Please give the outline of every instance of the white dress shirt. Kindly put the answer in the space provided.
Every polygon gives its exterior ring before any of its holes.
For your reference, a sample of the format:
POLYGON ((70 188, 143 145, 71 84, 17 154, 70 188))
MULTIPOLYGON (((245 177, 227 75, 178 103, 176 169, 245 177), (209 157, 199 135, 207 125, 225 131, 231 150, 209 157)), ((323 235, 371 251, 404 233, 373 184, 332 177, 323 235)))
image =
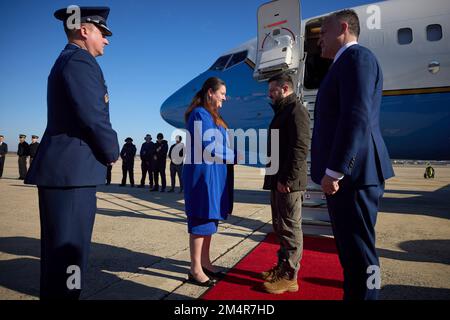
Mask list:
MULTIPOLYGON (((353 45, 359 44, 356 42, 358 41, 352 41, 347 43, 339 49, 334 58, 333 63, 335 63, 345 50, 353 45)), ((334 171, 330 169, 327 168, 325 174, 335 179, 341 180, 344 176, 344 174, 340 172, 334 171)))

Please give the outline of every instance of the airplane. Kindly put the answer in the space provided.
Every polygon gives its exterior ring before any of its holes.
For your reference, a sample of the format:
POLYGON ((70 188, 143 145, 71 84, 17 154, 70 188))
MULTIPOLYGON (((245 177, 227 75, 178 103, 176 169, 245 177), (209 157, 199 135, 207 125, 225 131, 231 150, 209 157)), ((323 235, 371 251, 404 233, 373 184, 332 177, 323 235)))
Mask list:
MULTIPOLYGON (((360 16, 361 33, 358 42, 373 51, 380 63, 384 76, 383 96, 381 108, 380 123, 384 139, 392 159, 445 160, 450 160, 450 2, 446 0, 389 0, 351 8, 360 16), (369 29, 370 25, 366 21, 370 16, 370 9, 374 6, 379 7, 381 29, 369 29)), ((267 129, 273 116, 267 95, 267 82, 257 81, 253 77, 257 60, 257 38, 254 38, 222 54, 210 68, 191 80, 165 100, 160 109, 161 116, 167 122, 177 128, 185 128, 184 113, 195 93, 199 90, 206 79, 213 76, 221 78, 227 84, 227 100, 220 111, 230 128, 255 129, 267 129)), ((320 49, 317 44, 322 20, 331 13, 301 20, 301 36, 306 57, 302 62, 304 66, 303 78, 299 79, 302 84, 303 97, 313 117, 314 102, 321 81, 332 61, 320 57, 320 49)))
MULTIPOLYGON (((380 63, 384 77, 380 122, 382 133, 391 158, 396 159, 437 160, 450 160, 450 2, 446 0, 389 0, 351 8, 359 15, 361 31, 358 43, 373 51, 380 63), (379 27, 372 19, 378 11, 379 27)), ((277 18, 278 13, 267 14, 272 20, 258 22, 258 36, 237 46, 221 55, 210 68, 184 85, 164 101, 160 110, 162 119, 177 128, 185 128, 184 114, 193 97, 208 77, 218 77, 225 81, 227 88, 227 99, 220 112, 230 128, 251 129, 267 129, 273 116, 273 111, 269 104, 267 80, 270 76, 271 66, 267 68, 267 76, 261 66, 271 59, 263 59, 263 47, 268 37, 273 39, 275 44, 283 42, 281 38, 275 39, 277 35, 287 37, 280 30, 289 30, 291 38, 298 39, 290 54, 294 59, 293 67, 283 72, 293 72, 298 88, 297 92, 310 112, 312 128, 314 121, 314 105, 319 85, 333 61, 321 58, 318 42, 322 21, 332 12, 302 20, 298 0, 279 0, 267 4, 282 7, 275 9, 290 15, 299 11, 297 23, 291 23, 291 30, 284 24, 288 19, 277 18), (296 9, 283 7, 283 3, 296 9), (267 32, 268 25, 273 27, 267 32)), ((312 228, 311 233, 332 235, 325 197, 320 188, 310 180, 303 205, 303 224, 312 228)), ((245 149, 247 160, 251 153, 260 151, 245 149)), ((258 20, 264 20, 264 13, 258 12, 258 20)), ((273 61, 284 61, 285 56, 281 56, 273 61)), ((280 72, 276 67, 272 72, 280 72)), ((267 52, 268 57, 274 52, 267 52)))

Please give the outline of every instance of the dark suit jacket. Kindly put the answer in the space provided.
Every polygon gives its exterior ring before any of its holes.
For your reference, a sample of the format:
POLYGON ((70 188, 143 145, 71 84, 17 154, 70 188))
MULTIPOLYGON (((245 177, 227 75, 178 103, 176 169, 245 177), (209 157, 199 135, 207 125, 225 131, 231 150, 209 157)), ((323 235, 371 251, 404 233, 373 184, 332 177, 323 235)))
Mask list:
POLYGON ((376 58, 370 50, 359 45, 354 45, 346 49, 332 66, 322 82, 317 95, 311 153, 311 176, 314 182, 320 184, 321 180, 325 173, 326 168, 340 172, 349 177, 354 185, 377 185, 394 175, 389 155, 381 134, 379 123, 380 107, 382 95, 383 78, 382 71, 376 58))
POLYGON ((23 142, 18 144, 17 156, 18 155, 20 157, 26 156, 26 157, 30 155, 30 153, 29 144, 25 141, 23 142))
POLYGON ((41 186, 60 187, 93 186, 105 183, 106 165, 118 159, 119 147, 116 133, 111 126, 109 112, 109 102, 107 90, 101 69, 96 60, 89 52, 69 43, 57 59, 48 78, 47 102, 48 106, 48 119, 47 126, 37 153, 30 167, 25 183, 41 186))
POLYGON ((6 155, 8 152, 8 146, 4 141, 0 146, 0 155, 5 156, 6 156, 6 155))

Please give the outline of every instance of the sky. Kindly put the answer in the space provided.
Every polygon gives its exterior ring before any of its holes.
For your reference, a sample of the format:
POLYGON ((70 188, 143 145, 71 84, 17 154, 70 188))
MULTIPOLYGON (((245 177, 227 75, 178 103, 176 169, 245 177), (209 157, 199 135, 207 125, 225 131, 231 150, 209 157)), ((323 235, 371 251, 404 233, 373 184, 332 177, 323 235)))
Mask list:
MULTIPOLYGON (((178 0, 98 0, 94 1, 16 0, 0 2, 3 26, 0 30, 0 132, 4 136, 11 152, 17 150, 18 134, 26 134, 29 143, 32 133, 42 138, 47 122, 47 77, 57 57, 67 42, 61 22, 52 16, 55 10, 74 4, 82 6, 107 6, 111 8, 107 23, 113 34, 103 56, 97 58, 106 79, 110 100, 110 115, 113 128, 117 131, 120 145, 127 136, 133 137, 135 144, 140 145, 148 132, 156 139, 156 133, 161 132, 168 138, 175 128, 165 122, 160 115, 160 107, 164 100, 186 83, 210 67, 223 53, 256 36, 257 23, 256 18, 257 8, 268 0, 231 0, 221 1, 199 0, 186 1, 178 0)), ((374 2, 370 0, 301 0, 302 17, 306 18, 341 9, 374 2)))

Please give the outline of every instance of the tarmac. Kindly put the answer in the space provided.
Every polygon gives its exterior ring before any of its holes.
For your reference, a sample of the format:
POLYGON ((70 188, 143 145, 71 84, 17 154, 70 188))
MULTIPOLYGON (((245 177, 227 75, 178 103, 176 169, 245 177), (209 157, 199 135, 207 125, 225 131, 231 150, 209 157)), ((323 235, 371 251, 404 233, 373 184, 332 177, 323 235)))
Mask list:
MULTIPOLYGON (((189 266, 189 249, 183 195, 178 193, 149 192, 148 183, 145 189, 117 186, 121 179, 121 166, 120 161, 113 167, 112 185, 98 187, 97 215, 94 228, 87 281, 81 299, 113 299, 190 300, 199 298, 206 289, 186 283, 189 266)), ((387 181, 385 195, 382 201, 376 228, 378 249, 382 273, 381 299, 450 299, 450 165, 436 166, 436 179, 423 179, 424 166, 394 165, 396 176, 387 181)), ((37 189, 18 180, 17 157, 11 154, 7 156, 3 177, 0 182, 0 300, 20 300, 39 299, 39 277, 40 233, 37 189)), ((231 268, 259 244, 272 229, 269 201, 269 193, 261 189, 263 179, 258 168, 235 166, 235 199, 233 215, 225 222, 219 225, 219 232, 213 236, 211 251, 215 264, 224 270, 231 268)), ((135 181, 140 182, 140 161, 135 160, 135 181)), ((304 225, 304 234, 317 233, 312 226, 304 225)), ((167 181, 170 186, 169 171, 167 167, 167 181)))

